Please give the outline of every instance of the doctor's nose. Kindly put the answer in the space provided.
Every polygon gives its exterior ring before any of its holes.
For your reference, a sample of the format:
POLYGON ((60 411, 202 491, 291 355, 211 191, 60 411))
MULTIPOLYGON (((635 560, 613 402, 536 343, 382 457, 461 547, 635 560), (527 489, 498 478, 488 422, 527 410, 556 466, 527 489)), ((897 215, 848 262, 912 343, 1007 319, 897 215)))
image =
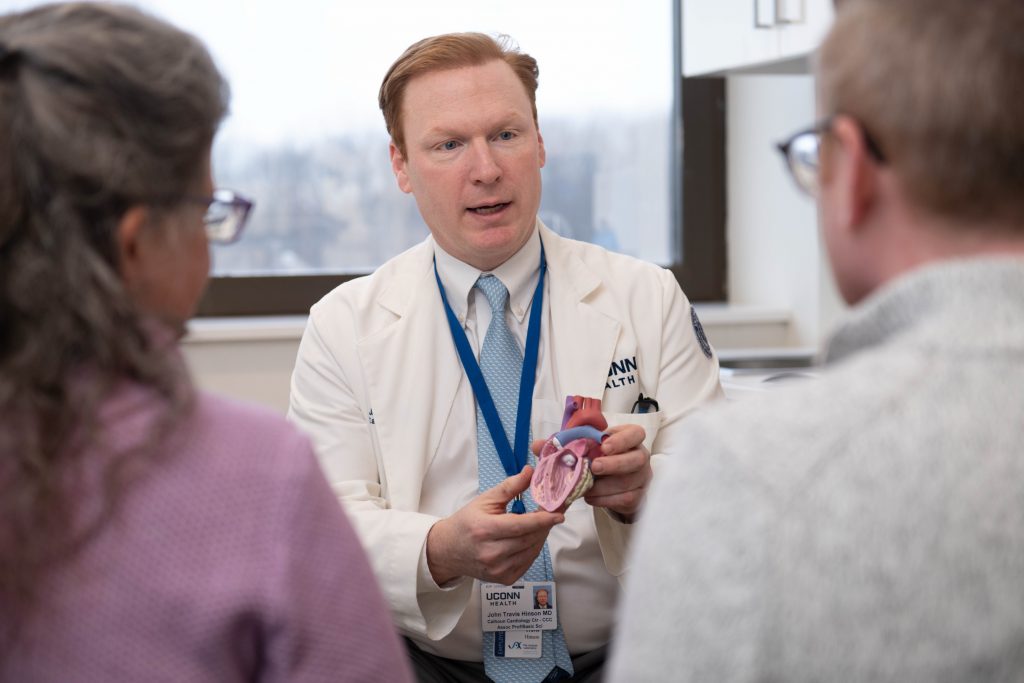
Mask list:
POLYGON ((482 184, 491 184, 497 182, 501 179, 502 171, 496 161, 489 145, 485 141, 480 141, 471 146, 470 175, 472 182, 482 184))

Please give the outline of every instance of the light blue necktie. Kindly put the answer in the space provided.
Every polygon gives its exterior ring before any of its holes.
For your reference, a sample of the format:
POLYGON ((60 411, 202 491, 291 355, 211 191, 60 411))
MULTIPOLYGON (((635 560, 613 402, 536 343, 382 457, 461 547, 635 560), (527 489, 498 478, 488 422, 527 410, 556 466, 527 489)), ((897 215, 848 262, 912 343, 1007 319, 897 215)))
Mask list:
MULTIPOLYGON (((481 348, 479 365, 510 443, 514 442, 516 415, 523 357, 517 342, 507 325, 505 311, 509 296, 507 288, 494 275, 482 275, 475 284, 485 295, 491 307, 492 317, 481 348)), ((543 631, 542 657, 534 659, 505 658, 495 656, 495 632, 483 633, 483 650, 485 670, 490 678, 499 683, 539 683, 546 680, 556 681, 571 676, 573 668, 560 625, 557 630, 543 631), (565 676, 552 675, 556 666, 560 668, 565 676)), ((507 477, 481 411, 477 406, 477 427, 479 486, 481 492, 493 488, 507 477)), ((521 579, 528 581, 553 580, 549 550, 546 542, 542 551, 521 579)), ((528 490, 522 496, 528 512, 537 510, 528 490)))

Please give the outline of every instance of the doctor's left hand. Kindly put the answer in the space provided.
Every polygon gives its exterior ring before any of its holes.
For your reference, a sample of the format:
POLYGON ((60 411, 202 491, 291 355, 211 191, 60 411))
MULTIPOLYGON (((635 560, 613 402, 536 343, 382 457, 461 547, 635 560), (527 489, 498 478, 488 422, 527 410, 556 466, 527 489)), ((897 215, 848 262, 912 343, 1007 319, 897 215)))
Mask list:
MULTIPOLYGON (((650 453, 642 443, 646 435, 643 426, 632 424, 624 424, 607 429, 608 436, 600 446, 605 455, 592 459, 591 470, 595 478, 594 486, 583 496, 587 503, 595 507, 604 507, 620 515, 626 523, 633 523, 643 502, 653 474, 650 462, 650 453)), ((543 441, 533 443, 535 452, 539 452, 539 448, 543 441)))

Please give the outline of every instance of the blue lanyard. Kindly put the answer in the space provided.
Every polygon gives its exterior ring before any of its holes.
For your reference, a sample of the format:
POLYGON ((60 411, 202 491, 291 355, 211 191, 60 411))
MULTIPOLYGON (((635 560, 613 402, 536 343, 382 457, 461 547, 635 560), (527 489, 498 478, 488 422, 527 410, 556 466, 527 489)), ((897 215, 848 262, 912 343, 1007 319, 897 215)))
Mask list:
MULTIPOLYGON (((514 450, 510 445, 499 415, 467 337, 449 303, 434 260, 435 275, 455 346, 503 466, 508 476, 513 476, 521 471, 526 464, 532 402, 539 348, 541 313, 543 305, 543 287, 546 269, 546 261, 542 244, 539 279, 533 296, 520 384, 514 450)), ((520 503, 513 508, 513 512, 520 512, 524 509, 520 503)))

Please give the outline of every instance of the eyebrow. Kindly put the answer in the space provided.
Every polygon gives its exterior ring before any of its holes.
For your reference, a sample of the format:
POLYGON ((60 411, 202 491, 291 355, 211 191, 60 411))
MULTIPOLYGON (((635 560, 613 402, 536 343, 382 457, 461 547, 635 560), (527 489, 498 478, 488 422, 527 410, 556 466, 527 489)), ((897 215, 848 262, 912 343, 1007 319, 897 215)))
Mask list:
MULTIPOLYGON (((495 132, 511 128, 516 129, 528 127, 533 120, 531 116, 523 116, 520 112, 512 111, 500 118, 496 124, 492 127, 492 131, 495 132)), ((456 137, 460 137, 465 133, 449 126, 439 126, 430 128, 424 131, 424 137, 430 138, 435 137, 443 138, 456 137)))

